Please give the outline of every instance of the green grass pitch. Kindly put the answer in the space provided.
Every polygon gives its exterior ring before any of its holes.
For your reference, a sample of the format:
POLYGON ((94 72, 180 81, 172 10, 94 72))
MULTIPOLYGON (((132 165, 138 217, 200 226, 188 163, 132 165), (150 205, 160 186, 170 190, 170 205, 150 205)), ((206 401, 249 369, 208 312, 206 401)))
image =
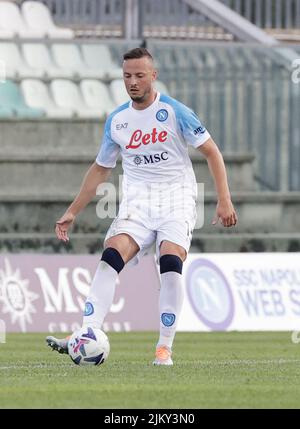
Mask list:
POLYGON ((45 342, 45 334, 9 334, 5 344, 0 344, 0 408, 146 408, 150 409, 169 408, 300 408, 300 344, 292 344, 290 332, 248 333, 227 332, 203 333, 177 333, 173 355, 174 367, 153 367, 152 363, 154 347, 157 339, 157 333, 108 333, 112 350, 107 361, 99 367, 78 367, 72 363, 69 356, 50 351, 45 342))

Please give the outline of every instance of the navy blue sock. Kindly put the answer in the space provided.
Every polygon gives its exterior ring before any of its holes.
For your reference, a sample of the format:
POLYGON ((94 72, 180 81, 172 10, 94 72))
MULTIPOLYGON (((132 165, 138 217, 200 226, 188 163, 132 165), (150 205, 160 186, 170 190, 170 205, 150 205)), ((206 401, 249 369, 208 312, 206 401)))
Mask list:
POLYGON ((160 257, 160 273, 163 274, 163 273, 172 271, 177 273, 182 274, 182 271, 183 263, 180 257, 176 256, 178 255, 167 254, 160 257))
POLYGON ((102 260, 104 261, 119 273, 124 267, 125 264, 123 259, 119 252, 115 248, 109 247, 103 251, 101 259, 102 260))

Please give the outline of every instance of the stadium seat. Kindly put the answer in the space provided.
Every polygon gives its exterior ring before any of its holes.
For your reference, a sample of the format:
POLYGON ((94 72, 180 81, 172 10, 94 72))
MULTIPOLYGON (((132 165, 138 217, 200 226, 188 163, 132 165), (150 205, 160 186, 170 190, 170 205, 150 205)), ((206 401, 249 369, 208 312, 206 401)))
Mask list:
POLYGON ((82 54, 85 62, 91 69, 95 69, 99 70, 100 74, 99 78, 106 80, 110 80, 120 78, 122 78, 123 74, 122 68, 118 67, 118 65, 114 63, 108 46, 101 44, 81 44, 82 54))
POLYGON ((84 100, 86 104, 89 108, 102 109, 104 110, 106 114, 110 114, 117 106, 112 100, 107 87, 104 83, 96 80, 86 79, 80 82, 80 88, 83 95, 84 100))
POLYGON ((29 66, 37 70, 40 70, 43 76, 50 78, 72 78, 73 74, 72 70, 57 67, 52 60, 49 49, 45 44, 37 43, 24 43, 22 46, 23 57, 24 57, 29 66))
MULTIPOLYGON (((0 106, 0 119, 6 119, 13 118, 15 114, 12 108, 4 107, 0 106)), ((0 91, 1 89, 1 82, 0 84, 0 91)))
POLYGON ((45 110, 47 117, 52 118, 70 118, 73 116, 73 112, 71 108, 62 108, 57 106, 51 98, 46 84, 41 81, 32 79, 26 79, 21 82, 21 88, 27 105, 33 108, 42 108, 45 110))
POLYGON ((6 30, 1 28, 1 25, 0 28, 0 39, 10 39, 14 38, 14 32, 11 30, 6 29, 8 30, 6 30))
POLYGON ((166 86, 162 81, 156 80, 154 84, 154 86, 157 90, 158 91, 162 94, 169 95, 169 92, 166 86))
POLYGON ((125 85, 123 79, 114 79, 110 84, 110 89, 113 99, 117 106, 121 105, 125 103, 130 100, 130 98, 126 90, 125 85))
POLYGON ((103 108, 90 108, 85 104, 83 99, 76 84, 70 81, 61 79, 56 79, 51 82, 50 86, 54 100, 57 105, 62 108, 68 108, 73 110, 73 114, 80 117, 87 118, 93 118, 104 119, 106 115, 103 108))
POLYGON ((15 3, 6 1, 0 1, 0 29, 5 32, 6 30, 9 34, 13 33, 12 34, 21 38, 42 38, 45 32, 38 29, 30 29, 24 21, 19 8, 15 3))
POLYGON ((34 69, 30 67, 24 62, 19 50, 16 44, 11 42, 0 42, 0 59, 5 63, 5 67, 6 77, 10 79, 26 78, 35 77, 40 78, 44 75, 42 70, 34 69))
POLYGON ((0 104, 2 112, 0 112, 0 115, 6 112, 6 113, 10 112, 12 116, 16 116, 19 118, 28 118, 26 119, 34 118, 38 118, 42 117, 46 114, 43 109, 30 108, 30 107, 26 105, 23 97, 17 85, 9 80, 2 83, 0 83, 0 104))
POLYGON ((73 75, 73 77, 86 78, 101 78, 102 75, 101 70, 89 68, 83 61, 81 57, 80 51, 76 44, 53 44, 51 48, 54 60, 58 67, 70 71, 73 75))
POLYGON ((50 12, 46 5, 42 3, 34 1, 28 1, 23 3, 21 8, 24 20, 30 29, 37 31, 43 32, 43 36, 47 36, 50 38, 55 38, 70 39, 74 38, 74 34, 73 30, 67 28, 63 28, 57 27, 54 23, 50 12))

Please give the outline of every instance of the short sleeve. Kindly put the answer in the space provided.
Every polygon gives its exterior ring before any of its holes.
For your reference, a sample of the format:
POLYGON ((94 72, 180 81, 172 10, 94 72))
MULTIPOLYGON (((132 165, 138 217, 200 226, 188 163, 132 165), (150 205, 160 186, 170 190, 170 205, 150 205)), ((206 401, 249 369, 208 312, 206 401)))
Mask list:
POLYGON ((109 168, 114 168, 120 152, 120 146, 112 139, 111 132, 111 122, 112 118, 109 116, 105 124, 103 137, 99 152, 96 159, 96 163, 101 166, 109 168))
POLYGON ((176 117, 183 137, 187 143, 195 148, 199 147, 201 145, 209 139, 210 135, 206 128, 201 124, 200 120, 194 112, 190 108, 179 102, 176 111, 176 117))

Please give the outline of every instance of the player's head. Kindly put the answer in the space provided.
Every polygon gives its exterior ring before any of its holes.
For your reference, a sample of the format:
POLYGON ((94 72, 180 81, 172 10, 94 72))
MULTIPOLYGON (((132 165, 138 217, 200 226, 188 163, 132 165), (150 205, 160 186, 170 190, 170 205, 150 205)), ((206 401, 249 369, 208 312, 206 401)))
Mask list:
POLYGON ((143 103, 149 98, 153 91, 153 83, 157 76, 157 72, 155 69, 152 56, 146 48, 135 48, 125 53, 123 57, 124 60, 123 65, 123 76, 126 89, 132 100, 136 103, 143 103))

